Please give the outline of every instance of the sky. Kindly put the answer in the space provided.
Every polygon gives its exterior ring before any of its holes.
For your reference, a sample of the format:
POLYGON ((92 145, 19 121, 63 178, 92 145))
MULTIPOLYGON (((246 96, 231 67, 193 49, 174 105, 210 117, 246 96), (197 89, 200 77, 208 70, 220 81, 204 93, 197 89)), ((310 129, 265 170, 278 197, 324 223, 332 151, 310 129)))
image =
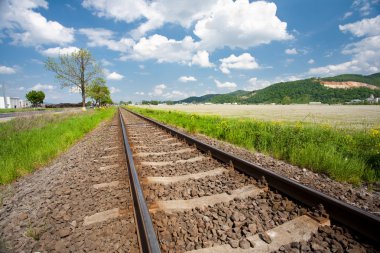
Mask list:
POLYGON ((0 0, 0 84, 5 86, 6 95, 24 98, 29 90, 42 90, 46 93, 45 103, 81 102, 81 97, 75 89, 61 88, 53 73, 45 69, 44 62, 49 57, 57 57, 61 54, 69 54, 81 48, 88 49, 101 67, 114 101, 169 100, 178 100, 191 96, 199 96, 212 93, 225 93, 237 90, 257 90, 277 82, 335 75, 346 73, 369 74, 380 72, 380 0, 287 0, 259 1, 237 0, 80 0, 67 1, 22 0, 0 0))

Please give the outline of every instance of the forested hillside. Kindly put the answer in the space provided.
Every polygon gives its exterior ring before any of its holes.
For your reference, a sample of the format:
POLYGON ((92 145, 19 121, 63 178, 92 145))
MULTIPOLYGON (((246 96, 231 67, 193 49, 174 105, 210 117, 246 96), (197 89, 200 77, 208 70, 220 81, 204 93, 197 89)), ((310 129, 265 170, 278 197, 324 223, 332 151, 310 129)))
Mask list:
POLYGON ((261 90, 257 91, 255 95, 242 101, 244 103, 281 103, 285 104, 294 103, 308 103, 314 101, 325 103, 343 103, 355 99, 360 99, 362 100, 368 98, 372 93, 376 97, 380 97, 380 90, 371 90, 367 88, 339 89, 334 89, 325 87, 319 83, 316 79, 307 79, 303 80, 288 82, 274 84, 261 90))
POLYGON ((321 81, 350 82, 348 81, 360 82, 375 85, 380 87, 380 73, 377 73, 367 76, 348 74, 319 79, 313 78, 295 81, 276 83, 257 91, 246 91, 240 90, 225 94, 211 94, 198 97, 190 97, 180 101, 176 101, 176 103, 208 103, 237 103, 246 104, 269 103, 279 103, 283 104, 298 103, 320 102, 332 104, 337 103, 344 103, 354 99, 364 100, 370 96, 380 97, 380 89, 372 90, 368 88, 360 87, 361 88, 339 89, 329 88, 320 84, 321 81))

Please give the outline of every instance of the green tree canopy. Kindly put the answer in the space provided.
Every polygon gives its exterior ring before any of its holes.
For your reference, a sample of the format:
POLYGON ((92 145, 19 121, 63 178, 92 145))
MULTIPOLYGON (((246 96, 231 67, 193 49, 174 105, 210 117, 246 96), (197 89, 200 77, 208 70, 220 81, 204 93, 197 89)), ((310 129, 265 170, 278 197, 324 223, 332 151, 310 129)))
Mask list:
POLYGON ((44 98, 45 100, 45 95, 43 91, 38 91, 32 90, 26 94, 26 99, 31 103, 33 107, 35 107, 43 103, 44 98))
POLYGON ((106 86, 104 78, 97 78, 93 80, 93 82, 87 88, 87 95, 94 100, 96 106, 98 106, 106 104, 111 104, 112 100, 110 96, 110 92, 107 86, 106 86))
POLYGON ((85 109, 86 89, 89 84, 95 79, 102 76, 102 71, 96 63, 95 59, 93 59, 91 54, 88 50, 84 49, 80 49, 79 51, 76 51, 70 54, 60 55, 58 60, 49 57, 46 61, 45 64, 46 69, 51 71, 56 74, 56 79, 60 81, 61 87, 76 87, 80 90, 82 97, 82 105, 85 109))

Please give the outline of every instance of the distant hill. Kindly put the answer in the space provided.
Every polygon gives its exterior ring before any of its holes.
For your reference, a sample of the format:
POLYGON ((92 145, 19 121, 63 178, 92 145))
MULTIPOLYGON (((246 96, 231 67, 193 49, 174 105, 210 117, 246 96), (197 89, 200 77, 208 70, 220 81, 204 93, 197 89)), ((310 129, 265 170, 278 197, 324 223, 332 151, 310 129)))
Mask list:
POLYGON ((175 102, 177 103, 208 103, 206 102, 215 103, 232 103, 240 100, 245 96, 251 93, 253 93, 249 91, 239 90, 233 92, 225 94, 209 94, 202 96, 198 97, 194 96, 178 101, 175 102))
POLYGON ((202 96, 198 97, 194 96, 176 102, 185 103, 202 103, 209 102, 213 97, 221 95, 222 94, 209 94, 202 96))
POLYGON ((269 103, 280 103, 284 104, 295 103, 300 103, 319 102, 332 104, 335 103, 343 103, 355 99, 359 99, 363 100, 367 98, 372 94, 376 97, 380 97, 380 83, 380 73, 378 73, 367 76, 348 74, 318 79, 314 78, 273 84, 263 89, 256 91, 246 91, 240 90, 225 94, 211 94, 198 97, 190 97, 186 99, 174 102, 177 103, 235 103, 246 104, 269 103), (357 82, 370 85, 361 87, 345 88, 329 88, 320 83, 325 81, 334 82, 357 82))

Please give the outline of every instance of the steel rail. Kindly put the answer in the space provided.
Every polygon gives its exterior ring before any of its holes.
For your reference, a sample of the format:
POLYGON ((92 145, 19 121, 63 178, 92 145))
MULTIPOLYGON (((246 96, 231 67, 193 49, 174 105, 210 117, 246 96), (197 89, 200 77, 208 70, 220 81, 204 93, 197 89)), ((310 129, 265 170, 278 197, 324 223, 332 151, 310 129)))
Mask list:
POLYGON ((174 129, 159 122, 124 108, 129 112, 158 126, 178 138, 182 139, 191 145, 195 145, 200 150, 204 152, 209 153, 215 158, 225 163, 232 163, 235 169, 255 178, 259 179, 264 176, 270 187, 275 189, 291 198, 304 204, 310 207, 315 207, 321 203, 329 215, 332 219, 352 229, 378 244, 380 237, 380 217, 331 197, 321 192, 305 186, 299 183, 277 174, 258 165, 237 157, 200 141, 188 135, 181 133, 174 129))
POLYGON ((120 122, 122 130, 123 140, 124 147, 127 160, 128 169, 128 173, 130 184, 134 205, 135 221, 136 219, 138 233, 139 243, 141 252, 153 253, 157 253, 161 252, 159 244, 153 226, 152 222, 141 186, 138 179, 138 175, 134 164, 132 152, 128 140, 124 119, 123 119, 121 110, 119 108, 119 114, 120 122))

